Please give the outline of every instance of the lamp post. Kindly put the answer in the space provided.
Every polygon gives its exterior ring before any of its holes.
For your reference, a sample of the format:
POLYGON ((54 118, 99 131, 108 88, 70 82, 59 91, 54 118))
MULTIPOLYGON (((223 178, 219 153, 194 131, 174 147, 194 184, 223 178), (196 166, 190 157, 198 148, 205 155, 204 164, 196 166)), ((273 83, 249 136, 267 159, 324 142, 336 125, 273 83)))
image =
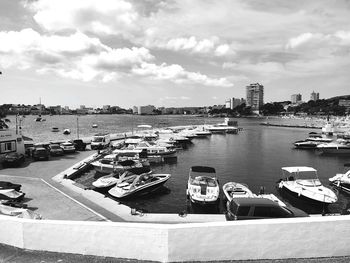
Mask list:
POLYGON ((77 115, 77 139, 79 139, 79 115, 77 115))

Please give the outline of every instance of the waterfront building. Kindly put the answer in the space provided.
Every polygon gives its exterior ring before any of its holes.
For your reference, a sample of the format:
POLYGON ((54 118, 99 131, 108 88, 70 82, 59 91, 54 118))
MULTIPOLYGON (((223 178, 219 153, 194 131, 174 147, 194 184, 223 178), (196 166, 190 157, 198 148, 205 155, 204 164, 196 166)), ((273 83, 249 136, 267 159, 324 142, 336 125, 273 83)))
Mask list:
POLYGON ((292 95, 291 96, 291 103, 293 104, 297 104, 301 102, 302 100, 302 95, 300 94, 294 94, 292 95))
POLYGON ((154 110, 156 109, 155 106, 151 105, 146 105, 148 106, 139 106, 138 108, 138 112, 136 112, 140 115, 150 115, 154 114, 154 110))
POLYGON ((16 152, 24 154, 25 150, 24 141, 19 128, 19 131, 17 127, 16 131, 10 130, 3 126, 0 126, 0 160, 2 160, 6 154, 16 152))
POLYGON ((245 101, 242 97, 242 99, 232 97, 232 98, 227 99, 225 102, 225 108, 233 109, 242 104, 246 102, 245 101))
POLYGON ((262 106, 263 106, 264 102, 263 103, 264 90, 264 86, 258 83, 253 83, 255 84, 251 84, 248 86, 246 86, 246 106, 251 108, 253 112, 259 114, 259 111, 262 106))
POLYGON ((61 105, 56 105, 58 106, 50 106, 48 107, 49 111, 51 114, 55 114, 59 115, 62 114, 62 109, 61 105))
POLYGON ((317 93, 313 91, 311 94, 310 99, 310 100, 315 101, 319 100, 319 95, 318 91, 317 93))

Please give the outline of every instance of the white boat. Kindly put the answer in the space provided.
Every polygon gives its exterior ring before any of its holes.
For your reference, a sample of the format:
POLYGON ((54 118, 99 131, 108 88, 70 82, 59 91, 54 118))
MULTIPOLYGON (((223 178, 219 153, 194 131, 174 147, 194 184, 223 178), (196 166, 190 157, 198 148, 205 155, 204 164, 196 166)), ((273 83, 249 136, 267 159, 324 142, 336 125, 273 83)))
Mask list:
POLYGON ((93 128, 98 128, 98 125, 97 124, 93 124, 92 127, 93 128))
POLYGON ((148 156, 152 156, 157 155, 155 156, 170 157, 176 157, 176 150, 174 149, 169 149, 168 147, 156 145, 157 144, 152 144, 149 142, 144 141, 136 145, 135 148, 135 150, 146 150, 148 156))
POLYGON ((204 205, 217 204, 219 197, 220 188, 215 169, 211 167, 203 166, 194 166, 190 169, 187 187, 187 195, 191 202, 195 204, 204 205))
POLYGON ((224 123, 215 124, 215 125, 206 126, 206 130, 211 132, 212 133, 223 133, 238 134, 239 129, 237 126, 237 122, 235 121, 233 121, 229 118, 225 118, 225 119, 224 123))
POLYGON ((64 129, 63 134, 65 135, 69 135, 71 133, 70 129, 64 129))
POLYGON ((348 170, 344 173, 339 173, 337 174, 333 177, 329 178, 330 183, 340 189, 345 191, 346 192, 350 193, 350 163, 346 163, 348 164, 344 164, 344 167, 348 168, 346 169, 348 170))
POLYGON ((269 193, 270 194, 264 193, 259 193, 258 195, 253 193, 246 184, 239 183, 233 182, 229 182, 223 185, 223 191, 227 200, 227 205, 234 198, 262 198, 266 198, 271 200, 277 203, 281 206, 285 206, 287 205, 283 202, 273 194, 269 193))
POLYGON ((224 184, 222 188, 223 188, 223 191, 227 200, 231 202, 232 198, 249 197, 254 197, 254 196, 253 192, 249 189, 247 185, 239 183, 233 182, 229 182, 225 184, 224 184))
POLYGON ((91 163, 91 164, 97 172, 106 174, 122 172, 132 168, 150 167, 149 166, 149 162, 146 160, 128 160, 120 161, 118 160, 118 156, 116 154, 112 154, 106 156, 101 159, 91 163))
POLYGON ((128 198, 148 194, 155 191, 161 187, 171 176, 170 174, 151 174, 146 173, 134 176, 120 177, 120 179, 116 185, 107 192, 112 196, 120 199, 123 198, 128 198))
MULTIPOLYGON (((138 175, 133 170, 133 172, 129 170, 128 171, 124 171, 122 174, 118 173, 112 173, 99 178, 91 184, 95 187, 101 189, 110 187, 116 184, 122 180, 124 180, 128 178, 135 177, 138 175)), ((150 171, 146 174, 148 174, 152 173, 152 171, 150 171)))
POLYGON ((310 201, 320 204, 331 204, 336 202, 338 198, 334 192, 330 189, 322 185, 319 179, 317 174, 317 170, 311 167, 301 166, 297 166, 293 167, 282 167, 283 177, 278 184, 278 187, 282 190, 287 192, 295 197, 303 200, 310 201), (311 174, 312 178, 310 180, 309 177, 311 174), (305 177, 307 179, 301 179, 305 177))
POLYGON ((25 193, 18 191, 17 191, 13 189, 0 189, 0 200, 5 200, 18 201, 22 200, 25 195, 25 193))
POLYGON ((335 142, 322 144, 317 145, 316 150, 317 148, 317 151, 323 154, 350 154, 350 142, 349 140, 339 139, 335 142))

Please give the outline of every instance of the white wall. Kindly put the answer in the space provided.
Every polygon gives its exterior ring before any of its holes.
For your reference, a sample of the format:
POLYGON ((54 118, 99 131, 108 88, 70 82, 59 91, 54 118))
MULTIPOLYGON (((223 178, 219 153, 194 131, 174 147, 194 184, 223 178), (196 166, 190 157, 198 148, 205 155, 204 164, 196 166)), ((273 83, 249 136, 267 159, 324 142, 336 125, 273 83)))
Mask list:
POLYGON ((265 220, 207 223, 181 224, 174 225, 158 224, 132 223, 90 222, 35 220, 19 219, 0 215, 0 243, 33 250, 41 250, 102 256, 143 260, 149 260, 165 262, 182 261, 234 260, 255 259, 294 258, 345 256, 350 256, 350 216, 319 217, 311 218, 265 220))

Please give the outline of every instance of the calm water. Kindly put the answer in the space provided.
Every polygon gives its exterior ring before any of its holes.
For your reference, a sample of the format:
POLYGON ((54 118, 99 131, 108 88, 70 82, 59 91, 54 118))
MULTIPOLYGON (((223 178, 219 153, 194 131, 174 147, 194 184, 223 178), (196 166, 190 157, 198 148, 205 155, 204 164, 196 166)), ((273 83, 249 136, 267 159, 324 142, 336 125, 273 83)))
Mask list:
MULTIPOLYGON (((152 212, 178 212, 188 209, 186 198, 186 186, 190 167, 194 165, 205 165, 214 167, 217 171, 221 186, 228 181, 247 183, 253 192, 258 192, 261 186, 265 187, 266 191, 279 195, 276 188, 276 181, 281 178, 281 166, 310 166, 316 168, 322 182, 328 186, 328 178, 339 172, 343 172, 343 164, 349 161, 349 156, 320 156, 311 151, 293 149, 292 142, 306 138, 308 133, 313 129, 297 129, 261 126, 259 123, 266 120, 256 119, 237 119, 239 124, 244 130, 237 135, 213 135, 209 138, 203 139, 194 139, 192 144, 187 149, 178 151, 178 159, 176 163, 163 165, 154 167, 153 170, 158 173, 169 173, 173 175, 166 184, 164 190, 154 195, 126 202, 129 206, 152 212)), ((87 137, 97 132, 126 132, 140 124, 149 124, 154 127, 216 123, 223 122, 223 119, 203 118, 188 116, 139 116, 117 115, 91 115, 79 117, 80 137, 87 137), (98 129, 91 128, 94 123, 98 124, 98 129)), ((71 138, 76 138, 77 116, 46 116, 46 122, 34 122, 34 116, 26 116, 23 125, 23 134, 33 138, 37 141, 45 141, 69 138, 61 133, 52 133, 51 128, 55 126, 61 129, 68 128, 72 130, 71 138)), ((329 206, 329 212, 338 212, 348 205, 349 196, 339 192, 339 201, 335 204, 329 206)), ((292 199, 288 199, 292 204, 309 212, 319 213, 319 209, 315 209, 306 204, 295 202, 292 199)), ((274 120, 274 122, 290 122, 290 120, 274 120)))

